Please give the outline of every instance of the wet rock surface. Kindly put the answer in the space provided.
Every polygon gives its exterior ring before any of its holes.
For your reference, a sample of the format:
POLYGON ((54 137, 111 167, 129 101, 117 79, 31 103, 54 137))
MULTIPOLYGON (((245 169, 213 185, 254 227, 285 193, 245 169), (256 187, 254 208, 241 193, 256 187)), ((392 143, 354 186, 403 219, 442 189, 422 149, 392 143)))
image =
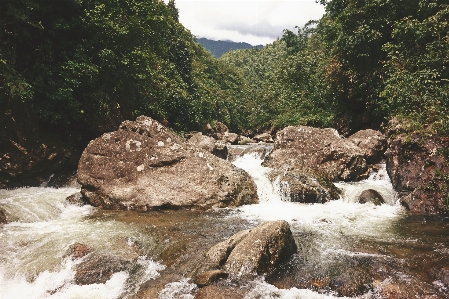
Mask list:
POLYGON ((92 248, 84 244, 77 242, 71 245, 70 245, 66 252, 65 256, 69 256, 74 260, 81 258, 92 252, 93 250, 92 248))
POLYGON ((66 200, 67 203, 79 206, 83 206, 85 203, 85 201, 81 193, 79 192, 77 192, 67 197, 66 200))
POLYGON ((113 274, 124 270, 128 269, 130 265, 129 261, 124 260, 120 260, 116 258, 107 256, 92 256, 92 257, 83 262, 79 264, 75 267, 75 273, 74 280, 76 284, 81 285, 86 285, 98 283, 104 283, 110 279, 113 274))
POLYGON ((358 202, 363 204, 366 203, 370 202, 376 205, 380 205, 384 203, 385 202, 382 196, 377 191, 372 189, 367 189, 369 190, 364 190, 361 194, 358 199, 358 202))
POLYGON ((213 207, 235 206, 257 202, 256 187, 246 172, 235 167, 229 162, 219 158, 204 150, 193 148, 161 124, 150 118, 142 116, 135 121, 124 121, 118 131, 107 133, 89 143, 80 160, 77 174, 83 196, 90 204, 107 209, 117 209, 146 210, 158 207, 184 207, 195 206, 204 208, 213 207))
POLYGON ((199 287, 203 287, 211 284, 221 279, 226 279, 229 275, 230 274, 225 271, 220 269, 216 270, 212 270, 208 271, 198 274, 195 278, 195 282, 199 287))
POLYGON ((392 120, 389 125, 388 149, 386 153, 387 161, 387 170, 392 182, 394 189, 399 193, 401 204, 413 213, 434 215, 448 213, 449 170, 448 159, 449 138, 414 132, 410 133, 404 130, 401 125, 397 120, 392 120))
MULTIPOLYGON (((263 165, 273 169, 270 177, 271 181, 279 185, 284 197, 296 202, 311 203, 322 203, 339 198, 339 191, 331 182, 357 180, 366 177, 368 168, 365 158, 366 152, 349 140, 341 137, 335 129, 321 129, 303 126, 296 126, 283 129, 277 133, 273 151, 266 158, 263 165)), ((364 136, 359 138, 365 140, 364 136)))
POLYGON ((283 197, 293 202, 310 203, 324 203, 333 200, 339 199, 341 191, 332 184, 320 179, 304 173, 298 170, 294 170, 286 172, 282 172, 274 170, 269 174, 272 181, 276 182, 283 197))
POLYGON ((245 298, 246 290, 238 288, 231 288, 227 287, 227 288, 215 286, 206 286, 208 287, 201 288, 198 292, 194 298, 197 299, 241 299, 245 298))
POLYGON ((0 208, 0 224, 4 224, 8 223, 5 210, 1 207, 0 208))
POLYGON ((212 247, 206 254, 210 262, 216 266, 222 266, 227 271, 233 274, 257 274, 268 273, 274 270, 279 264, 288 260, 296 252, 297 248, 288 224, 286 221, 273 221, 271 222, 266 222, 253 229, 239 232, 228 239, 212 247))

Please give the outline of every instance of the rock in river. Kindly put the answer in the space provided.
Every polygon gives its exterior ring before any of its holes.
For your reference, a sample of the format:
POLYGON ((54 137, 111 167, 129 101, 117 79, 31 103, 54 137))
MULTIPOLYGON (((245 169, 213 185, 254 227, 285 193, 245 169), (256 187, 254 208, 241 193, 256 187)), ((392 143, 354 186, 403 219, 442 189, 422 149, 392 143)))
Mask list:
POLYGON ((275 269, 279 264, 288 260, 297 251, 297 247, 291 232, 289 224, 285 221, 281 220, 277 221, 266 222, 250 230, 244 230, 232 236, 228 239, 213 246, 206 254, 209 262, 217 267, 223 265, 224 269, 233 274, 258 274, 269 273, 275 269))
POLYGON ((160 207, 183 207, 196 206, 206 208, 215 206, 220 207, 254 203, 258 201, 255 184, 245 172, 235 167, 229 162, 215 156, 203 149, 197 149, 188 144, 184 140, 156 121, 148 117, 140 116, 134 121, 126 121, 122 123, 117 131, 107 133, 89 143, 80 160, 77 173, 78 181, 82 185, 81 192, 86 200, 93 205, 107 209, 121 209, 144 210, 160 207))
POLYGON ((304 126, 290 126, 278 132, 273 150, 264 162, 264 165, 276 169, 287 171, 295 169, 324 178, 331 181, 345 181, 357 179, 368 170, 364 156, 364 151, 352 142, 340 136, 336 130, 330 128, 322 129, 304 126))

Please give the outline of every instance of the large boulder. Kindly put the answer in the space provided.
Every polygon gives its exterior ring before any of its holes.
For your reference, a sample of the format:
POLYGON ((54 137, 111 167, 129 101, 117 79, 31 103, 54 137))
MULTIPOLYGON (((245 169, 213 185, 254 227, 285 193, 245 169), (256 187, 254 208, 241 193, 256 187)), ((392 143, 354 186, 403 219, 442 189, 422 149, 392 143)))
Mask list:
POLYGON ((386 136, 379 131, 368 129, 366 130, 361 130, 350 136, 348 140, 352 142, 364 151, 367 162, 371 164, 379 162, 384 158, 384 154, 387 148, 387 141, 386 136))
POLYGON ((448 192, 449 186, 449 167, 448 163, 449 155, 449 138, 435 135, 430 133, 426 134, 412 131, 405 129, 402 123, 396 120, 392 120, 389 124, 388 150, 386 151, 387 163, 387 170, 392 182, 393 187, 398 193, 402 205, 406 207, 411 213, 426 214, 443 214, 448 212, 448 208, 449 196, 448 192))
POLYGON ((330 128, 322 129, 304 126, 291 126, 285 128, 277 133, 274 148, 263 164, 266 166, 283 171, 300 170, 304 173, 312 174, 330 181, 347 181, 357 179, 364 175, 368 169, 364 156, 365 152, 352 142, 340 136, 336 130, 330 128))
POLYGON ((235 206, 257 202, 256 187, 248 175, 242 170, 202 149, 195 149, 171 131, 156 121, 148 117, 141 116, 135 121, 126 121, 122 123, 117 131, 104 134, 100 137, 90 142, 81 157, 78 168, 78 181, 82 185, 81 192, 86 200, 93 205, 107 209, 124 209, 145 210, 158 207, 183 207, 194 206, 206 208, 213 207, 235 206))
POLYGON ((289 224, 285 220, 266 222, 253 229, 240 232, 226 240, 214 246, 205 254, 211 264, 215 264, 216 267, 223 265, 224 269, 233 274, 260 274, 272 272, 279 264, 288 260, 293 254, 297 252, 297 247, 291 232, 289 224))

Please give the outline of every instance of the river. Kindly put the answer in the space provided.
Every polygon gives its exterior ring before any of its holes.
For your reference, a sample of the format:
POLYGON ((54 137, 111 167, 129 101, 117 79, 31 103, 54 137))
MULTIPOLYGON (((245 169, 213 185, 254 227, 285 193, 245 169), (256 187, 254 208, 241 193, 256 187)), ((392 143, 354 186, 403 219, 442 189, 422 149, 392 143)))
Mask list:
POLYGON ((0 191, 0 206, 5 209, 9 223, 0 226, 0 299, 31 298, 193 298, 199 290, 191 279, 202 259, 202 254, 216 243, 241 230, 252 227, 265 221, 282 219, 289 222, 298 247, 298 253, 286 264, 270 275, 243 281, 234 276, 219 283, 223 290, 231 288, 242 290, 247 299, 264 298, 327 298, 341 297, 362 298, 449 298, 449 221, 445 217, 409 216, 398 203, 383 164, 366 180, 354 183, 336 183, 343 191, 341 199, 323 204, 303 204, 290 202, 285 190, 289 187, 280 181, 272 185, 267 178, 269 170, 261 165, 263 159, 260 151, 236 157, 233 162, 252 176, 258 188, 260 203, 232 209, 216 209, 208 211, 184 210, 164 210, 141 213, 129 211, 103 211, 87 205, 79 206, 67 203, 64 198, 79 191, 78 187, 54 188, 36 187, 0 191), (93 254, 129 261, 125 270, 115 273, 104 283, 80 285, 75 282, 76 269, 88 256, 74 261, 67 253, 68 248, 75 243, 82 243, 93 249, 93 254), (357 197, 365 189, 375 189, 384 197, 386 205, 358 204, 357 197))

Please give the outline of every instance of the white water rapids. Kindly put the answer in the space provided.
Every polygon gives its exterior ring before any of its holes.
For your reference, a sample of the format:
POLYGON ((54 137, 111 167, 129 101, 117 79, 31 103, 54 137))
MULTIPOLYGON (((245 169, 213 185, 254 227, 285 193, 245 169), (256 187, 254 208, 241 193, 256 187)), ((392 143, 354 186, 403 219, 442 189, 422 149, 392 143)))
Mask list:
MULTIPOLYGON (((0 190, 0 206, 6 210, 9 223, 0 226, 0 299, 75 298, 125 298, 136 293, 138 288, 146 281, 156 279, 164 270, 163 261, 157 262, 146 256, 139 256, 138 260, 144 267, 143 272, 136 277, 125 271, 115 273, 105 284, 77 285, 73 282, 74 266, 80 261, 74 261, 64 256, 69 245, 79 241, 99 251, 107 251, 118 256, 132 253, 132 246, 135 242, 146 244, 154 242, 151 235, 144 234, 129 223, 112 220, 100 220, 90 217, 96 209, 88 205, 81 207, 65 203, 65 198, 79 190, 75 188, 21 188, 13 190, 0 190)), ((261 166, 262 159, 254 153, 239 157, 233 162, 236 166, 245 170, 252 176, 258 188, 259 204, 243 206, 235 210, 238 216, 255 223, 265 221, 282 219, 288 221, 295 236, 306 233, 314 237, 312 243, 318 246, 319 252, 308 243, 298 243, 298 255, 302 258, 312 258, 324 261, 332 256, 343 255, 366 254, 349 251, 346 245, 348 238, 370 238, 387 240, 396 238, 391 229, 392 223, 404 214, 402 208, 395 203, 395 196, 386 172, 382 169, 365 181, 354 183, 338 183, 336 186, 344 190, 341 199, 323 204, 303 204, 290 202, 279 194, 279 186, 287 188, 282 182, 272 185, 267 176, 269 169, 261 166), (371 204, 358 204, 356 198, 365 189, 376 189, 389 204, 378 206, 371 204)), ((293 288, 289 289, 279 289, 261 279, 255 281, 246 299, 259 298, 334 298, 332 294, 321 294, 310 290, 293 288)), ((160 293, 160 298, 193 298, 197 288, 187 279, 168 284, 160 293)))

